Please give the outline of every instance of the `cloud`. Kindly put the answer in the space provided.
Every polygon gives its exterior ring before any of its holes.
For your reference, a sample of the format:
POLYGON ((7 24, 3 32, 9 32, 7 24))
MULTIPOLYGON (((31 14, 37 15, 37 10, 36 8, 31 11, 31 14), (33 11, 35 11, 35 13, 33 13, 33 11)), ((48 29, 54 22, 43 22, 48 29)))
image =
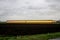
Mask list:
POLYGON ((0 19, 1 21, 12 20, 36 20, 49 19, 56 20, 60 19, 60 4, 59 6, 60 2, 59 0, 0 0, 0 19))

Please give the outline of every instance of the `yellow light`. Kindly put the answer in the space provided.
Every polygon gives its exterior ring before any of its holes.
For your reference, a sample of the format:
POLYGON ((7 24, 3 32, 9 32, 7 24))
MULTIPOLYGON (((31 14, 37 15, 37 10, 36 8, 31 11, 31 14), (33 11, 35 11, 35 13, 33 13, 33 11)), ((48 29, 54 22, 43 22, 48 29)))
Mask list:
POLYGON ((23 24, 21 23, 26 24, 51 24, 57 21, 53 20, 7 20, 7 23, 18 23, 23 24))

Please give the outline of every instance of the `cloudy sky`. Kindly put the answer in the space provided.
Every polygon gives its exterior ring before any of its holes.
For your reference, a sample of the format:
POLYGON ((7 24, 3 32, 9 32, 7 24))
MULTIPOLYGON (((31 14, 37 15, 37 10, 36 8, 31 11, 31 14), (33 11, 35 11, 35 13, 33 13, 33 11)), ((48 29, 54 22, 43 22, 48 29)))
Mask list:
POLYGON ((60 0, 0 0, 0 21, 13 20, 59 20, 60 18, 60 0))

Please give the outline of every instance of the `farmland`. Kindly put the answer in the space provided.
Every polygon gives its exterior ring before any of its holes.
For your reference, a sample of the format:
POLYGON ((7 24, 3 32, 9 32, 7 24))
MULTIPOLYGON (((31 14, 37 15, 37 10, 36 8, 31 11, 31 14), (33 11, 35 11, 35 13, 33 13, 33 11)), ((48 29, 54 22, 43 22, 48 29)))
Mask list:
POLYGON ((2 23, 0 23, 0 33, 1 37, 0 35, 0 40, 17 40, 15 39, 20 40, 47 40, 47 39, 60 37, 60 27, 59 26, 60 24, 34 24, 36 25, 32 24, 13 24, 9 23, 11 24, 4 22, 2 23))

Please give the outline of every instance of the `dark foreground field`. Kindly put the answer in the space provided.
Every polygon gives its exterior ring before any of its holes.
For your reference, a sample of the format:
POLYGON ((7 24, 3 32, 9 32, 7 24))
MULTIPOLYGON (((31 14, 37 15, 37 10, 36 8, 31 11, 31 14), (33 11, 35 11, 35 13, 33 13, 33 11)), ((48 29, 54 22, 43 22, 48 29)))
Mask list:
POLYGON ((49 33, 56 32, 60 32, 60 25, 58 24, 0 24, 0 34, 3 35, 27 35, 27 34, 31 35, 36 34, 49 33))
POLYGON ((48 40, 54 38, 59 38, 60 36, 60 25, 58 24, 35 24, 37 25, 31 24, 32 25, 28 24, 11 24, 1 23, 0 26, 0 40, 48 40))

